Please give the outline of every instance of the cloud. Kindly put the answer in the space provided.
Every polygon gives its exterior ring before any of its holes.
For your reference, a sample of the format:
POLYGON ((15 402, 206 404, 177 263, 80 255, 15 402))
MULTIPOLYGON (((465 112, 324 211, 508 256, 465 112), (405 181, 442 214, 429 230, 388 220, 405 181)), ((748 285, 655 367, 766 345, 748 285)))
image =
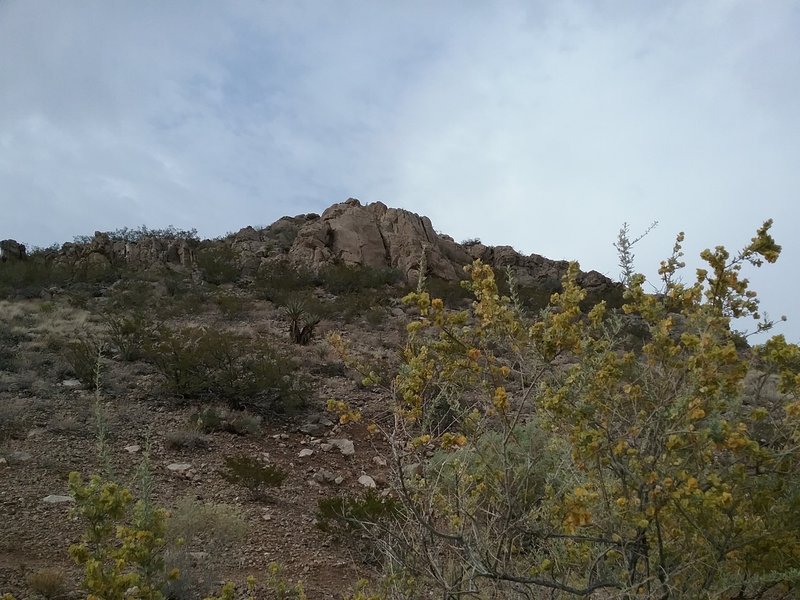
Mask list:
POLYGON ((786 255, 770 276, 756 277, 772 297, 773 313, 790 312, 799 289, 790 274, 800 255, 793 238, 800 173, 795 164, 800 151, 800 41, 800 8, 777 1, 641 2, 289 2, 59 2, 8 0, 0 5, 0 180, 3 189, 1 235, 44 245, 90 231, 132 225, 195 227, 208 237, 249 224, 266 224, 285 214, 318 211, 351 195, 430 215, 435 226, 459 239, 475 237, 556 258, 578 258, 585 267, 616 274, 612 241, 623 220, 639 231, 656 218, 662 223, 639 247, 640 265, 654 265, 669 250, 676 231, 687 231, 687 257, 716 242, 735 247, 746 242, 763 219, 772 216, 786 255))

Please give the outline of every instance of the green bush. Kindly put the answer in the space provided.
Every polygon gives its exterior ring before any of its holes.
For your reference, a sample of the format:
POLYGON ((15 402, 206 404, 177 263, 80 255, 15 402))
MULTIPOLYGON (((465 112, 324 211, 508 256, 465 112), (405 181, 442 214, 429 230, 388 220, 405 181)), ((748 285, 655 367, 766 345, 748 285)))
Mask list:
POLYGON ((402 275, 398 269, 379 269, 350 265, 335 264, 328 266, 321 270, 320 275, 321 284, 325 290, 334 295, 351 294, 366 289, 376 289, 388 285, 393 285, 401 281, 402 275))
POLYGON ((238 334, 192 326, 175 329, 163 325, 158 328, 146 351, 146 359, 153 364, 164 377, 165 392, 181 397, 195 399, 217 399, 227 402, 231 408, 241 409, 248 405, 259 408, 291 412, 303 406, 310 395, 310 386, 293 361, 280 354, 263 341, 238 334))
POLYGON ((67 267, 54 267, 46 261, 43 255, 32 254, 27 259, 0 263, 0 296, 22 296, 28 298, 38 297, 42 289, 63 285, 71 279, 71 273, 67 267))
POLYGON ((204 433, 223 432, 233 433, 239 435, 254 435, 260 432, 262 420, 259 416, 243 411, 220 409, 213 407, 207 407, 192 415, 189 423, 204 433))
POLYGON ((285 303, 292 297, 301 296, 303 291, 311 290, 317 282, 314 276, 309 270, 293 265, 288 260, 281 260, 262 267, 259 271, 255 279, 254 285, 265 299, 277 303, 285 303))
POLYGON ((234 251, 230 246, 216 242, 216 245, 210 245, 200 249, 196 254, 196 261, 203 280, 214 285, 218 285, 236 282, 240 278, 241 272, 237 262, 237 257, 234 251))
POLYGON ((121 359, 125 361, 138 360, 144 356, 146 346, 153 333, 154 324, 145 316, 143 311, 137 309, 126 315, 107 314, 103 317, 103 321, 106 326, 110 343, 119 353, 121 359))
POLYGON ((280 487, 289 474, 278 466, 265 465, 253 457, 243 456, 225 457, 225 464, 226 470, 222 475, 229 482, 246 487, 254 500, 271 500, 272 498, 266 490, 280 487))
POLYGON ((81 336, 66 344, 66 346, 63 351, 65 359, 69 365, 76 378, 86 387, 93 387, 99 384, 98 379, 100 375, 99 364, 102 352, 102 346, 98 341, 89 336, 81 336))
POLYGON ((384 520, 392 519, 398 516, 401 506, 397 501, 390 497, 383 497, 374 490, 368 489, 362 496, 336 496, 319 499, 316 517, 317 525, 320 529, 329 533, 344 533, 348 537, 367 528, 375 526, 384 520))

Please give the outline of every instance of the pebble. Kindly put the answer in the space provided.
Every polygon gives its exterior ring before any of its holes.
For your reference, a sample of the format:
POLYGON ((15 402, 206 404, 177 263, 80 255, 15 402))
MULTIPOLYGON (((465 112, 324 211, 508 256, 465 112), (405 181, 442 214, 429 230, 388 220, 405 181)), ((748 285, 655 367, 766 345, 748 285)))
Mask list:
POLYGON ((358 479, 358 483, 365 487, 370 488, 376 488, 377 486, 375 480, 371 476, 367 475, 361 475, 358 479))
POLYGON ((303 448, 299 453, 300 458, 312 456, 314 452, 313 450, 307 448, 303 448))

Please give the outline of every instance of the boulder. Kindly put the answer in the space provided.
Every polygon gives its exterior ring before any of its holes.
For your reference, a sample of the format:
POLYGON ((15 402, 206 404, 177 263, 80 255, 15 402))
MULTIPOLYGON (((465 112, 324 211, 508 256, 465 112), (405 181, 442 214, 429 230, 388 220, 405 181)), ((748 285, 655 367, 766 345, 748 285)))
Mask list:
POLYGON ((405 210, 388 208, 381 201, 363 206, 358 200, 352 198, 345 202, 331 206, 320 217, 301 228, 289 251, 289 255, 294 261, 316 269, 334 262, 376 268, 397 268, 412 282, 418 275, 421 257, 425 252, 428 274, 450 280, 460 279, 464 264, 470 263, 470 257, 457 243, 435 232, 429 219, 405 210))
POLYGON ((23 245, 12 239, 8 239, 0 241, 0 262, 23 260, 26 258, 26 247, 23 245))

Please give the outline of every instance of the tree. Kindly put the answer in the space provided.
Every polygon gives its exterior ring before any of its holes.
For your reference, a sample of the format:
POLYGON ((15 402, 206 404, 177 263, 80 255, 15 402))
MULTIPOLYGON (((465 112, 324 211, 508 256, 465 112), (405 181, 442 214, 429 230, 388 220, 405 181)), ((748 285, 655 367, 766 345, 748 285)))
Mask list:
MULTIPOLYGON (((475 301, 470 311, 452 312, 421 288, 406 298, 416 316, 409 325, 402 369, 389 386, 397 404, 394 424, 381 427, 394 454, 394 492, 403 508, 375 540, 385 552, 388 581, 412 581, 443 598, 544 598, 572 596, 606 598, 743 598, 784 597, 797 591, 800 578, 800 348, 778 335, 757 348, 743 349, 730 321, 747 315, 759 321, 758 300, 741 274, 742 267, 775 262, 781 250, 769 233, 769 220, 734 258, 721 245, 701 255, 710 268, 698 270, 693 285, 676 282, 683 234, 679 235, 671 257, 661 264, 662 294, 646 295, 642 275, 631 275, 622 314, 613 314, 601 302, 584 315, 578 307, 586 294, 575 282, 579 266, 572 264, 549 308, 531 318, 510 298, 499 295, 492 268, 477 261, 468 270, 475 301), (630 344, 627 323, 635 318, 647 331, 638 344, 630 344)), ((388 597, 408 597, 400 585, 389 585, 388 597)))

